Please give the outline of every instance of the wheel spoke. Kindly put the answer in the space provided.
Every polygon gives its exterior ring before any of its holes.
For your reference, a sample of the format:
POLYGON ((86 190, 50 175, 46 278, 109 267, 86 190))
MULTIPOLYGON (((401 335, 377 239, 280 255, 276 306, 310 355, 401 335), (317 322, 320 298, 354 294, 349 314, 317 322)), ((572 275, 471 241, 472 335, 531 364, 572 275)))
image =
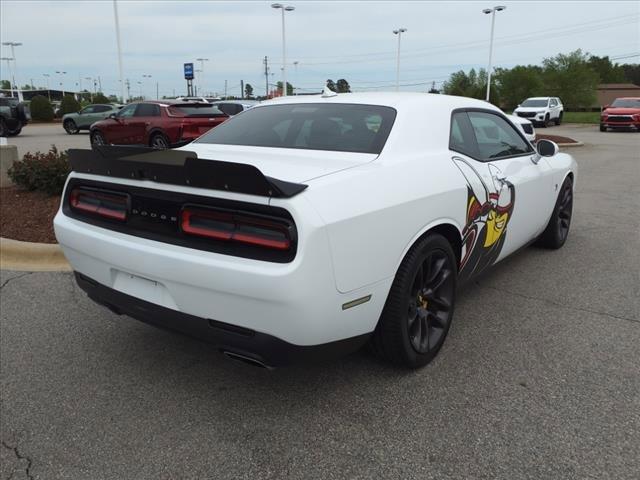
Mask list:
POLYGON ((429 312, 430 324, 432 328, 437 328, 441 329, 445 328, 447 322, 443 319, 437 315, 431 312, 429 312))
POLYGON ((443 297, 435 296, 430 296, 428 299, 429 305, 436 308, 439 311, 443 311, 447 312, 451 309, 451 304, 449 300, 443 297))
POLYGON ((421 327, 420 348, 425 351, 428 351, 430 347, 429 343, 430 339, 430 335, 428 319, 428 313, 420 318, 421 327))

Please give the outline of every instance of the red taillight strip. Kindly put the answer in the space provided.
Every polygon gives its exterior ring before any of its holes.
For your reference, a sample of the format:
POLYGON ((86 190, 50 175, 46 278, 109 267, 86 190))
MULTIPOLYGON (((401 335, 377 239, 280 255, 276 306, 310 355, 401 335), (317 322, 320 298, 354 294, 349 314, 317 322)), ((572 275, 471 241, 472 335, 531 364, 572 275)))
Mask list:
POLYGON ((74 209, 83 212, 93 214, 107 218, 121 221, 125 221, 127 217, 127 209, 128 197, 124 194, 120 195, 116 194, 110 194, 102 192, 82 189, 74 189, 71 193, 69 199, 70 206, 74 209), (116 210, 107 206, 102 203, 104 201, 123 205, 121 210, 116 210), (98 202, 98 204, 83 202, 83 195, 98 202))
POLYGON ((236 215, 231 213, 200 209, 192 209, 184 207, 181 214, 181 228, 184 233, 225 241, 233 241, 245 244, 285 251, 291 248, 291 241, 288 229, 285 225, 265 219, 236 215), (266 238, 256 234, 239 231, 242 226, 249 227, 260 227, 270 231, 282 234, 286 238, 280 239, 266 238), (223 230, 212 227, 205 227, 191 224, 192 220, 198 217, 217 221, 229 225, 229 230, 223 230))

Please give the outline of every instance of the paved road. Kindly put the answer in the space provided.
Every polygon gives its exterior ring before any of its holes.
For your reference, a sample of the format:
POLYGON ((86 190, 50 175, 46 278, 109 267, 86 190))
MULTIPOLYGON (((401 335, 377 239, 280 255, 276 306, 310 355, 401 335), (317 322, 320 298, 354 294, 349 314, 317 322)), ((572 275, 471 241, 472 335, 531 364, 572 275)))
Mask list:
POLYGON ((18 145, 18 153, 20 157, 28 152, 33 153, 37 151, 44 152, 48 151, 53 143, 60 150, 66 150, 70 148, 90 148, 89 135, 88 131, 82 131, 75 135, 70 135, 66 133, 60 123, 54 124, 29 124, 23 128, 21 134, 15 137, 8 137, 8 144, 18 145))
POLYGON ((418 372, 394 370, 361 352, 325 365, 266 371, 231 362, 195 340, 160 331, 95 306, 77 289, 70 274, 21 274, 2 271, 2 303, 0 323, 2 478, 73 479, 173 479, 177 478, 244 479, 451 479, 472 478, 529 479, 637 479, 640 468, 640 241, 640 134, 597 133, 593 128, 562 127, 551 131, 572 135, 588 145, 571 150, 580 163, 573 228, 565 248, 552 252, 531 248, 500 264, 492 273, 461 292, 452 331, 436 361, 418 372))

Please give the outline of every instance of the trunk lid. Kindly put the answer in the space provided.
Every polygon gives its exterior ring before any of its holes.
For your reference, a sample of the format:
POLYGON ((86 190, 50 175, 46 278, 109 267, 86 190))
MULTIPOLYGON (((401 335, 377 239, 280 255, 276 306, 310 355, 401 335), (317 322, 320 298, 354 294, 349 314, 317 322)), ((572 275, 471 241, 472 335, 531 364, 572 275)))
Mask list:
POLYGON ((202 159, 224 161, 251 165, 256 167, 266 176, 289 182, 302 183, 327 175, 358 166, 372 161, 377 158, 377 154, 299 149, 241 146, 198 143, 192 143, 180 148, 180 150, 193 151, 202 159))

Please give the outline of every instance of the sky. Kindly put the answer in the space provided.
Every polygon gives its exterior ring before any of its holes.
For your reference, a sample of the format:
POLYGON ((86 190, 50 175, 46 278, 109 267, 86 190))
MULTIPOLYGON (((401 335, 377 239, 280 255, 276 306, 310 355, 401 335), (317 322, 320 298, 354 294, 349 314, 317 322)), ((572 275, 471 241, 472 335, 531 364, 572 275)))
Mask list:
MULTIPOLYGON (((429 2, 425 1, 291 1, 296 10, 286 13, 287 80, 302 92, 319 91, 328 79, 346 78, 354 91, 394 90, 395 86, 398 37, 392 30, 406 27, 401 39, 400 90, 426 91, 434 84, 438 89, 453 71, 486 68, 488 62, 491 15, 482 14, 482 9, 504 4, 507 9, 496 14, 493 66, 508 68, 518 64, 540 64, 543 58, 579 49, 601 56, 608 55, 620 63, 640 63, 640 1, 488 1, 429 2)), ((269 57, 270 85, 282 79, 282 11, 271 8, 271 2, 256 1, 118 0, 124 78, 129 80, 131 94, 155 98, 158 89, 160 97, 187 93, 182 63, 194 61, 196 70, 202 68, 196 58, 208 58, 197 78, 199 93, 223 95, 226 87, 228 95, 240 95, 240 80, 253 86, 255 95, 265 92, 264 57, 269 57)), ((120 94, 113 0, 33 1, 0 0, 0 40, 23 43, 15 49, 17 83, 45 86, 47 78, 52 89, 62 83, 65 90, 77 90, 80 83, 90 90, 98 76, 105 94, 120 94)), ((6 60, 0 64, 0 78, 9 78, 6 60)), ((10 48, 2 45, 2 57, 12 57, 10 48)))

